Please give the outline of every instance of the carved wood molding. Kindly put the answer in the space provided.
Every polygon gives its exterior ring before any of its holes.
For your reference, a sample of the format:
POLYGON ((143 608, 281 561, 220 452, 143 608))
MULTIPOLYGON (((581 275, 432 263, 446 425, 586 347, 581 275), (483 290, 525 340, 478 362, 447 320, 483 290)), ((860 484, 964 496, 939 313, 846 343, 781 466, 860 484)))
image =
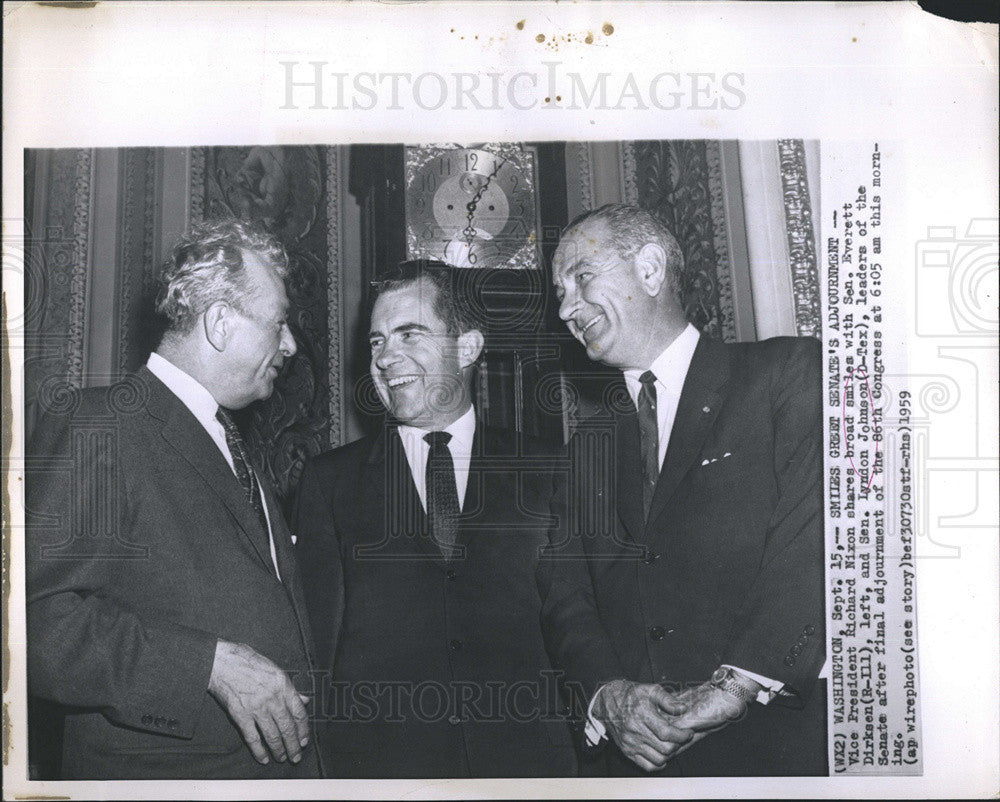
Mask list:
POLYGON ((329 443, 336 446, 344 443, 344 437, 343 346, 345 339, 341 292, 342 282, 342 227, 340 197, 342 177, 341 173, 340 148, 333 146, 325 146, 327 242, 327 312, 328 340, 327 363, 329 383, 328 418, 329 443))
POLYGON ((76 157, 73 208, 74 223, 73 228, 73 259, 71 267, 70 294, 69 337, 67 345, 67 381, 72 387, 81 388, 83 384, 85 347, 87 286, 90 266, 91 216, 93 205, 93 183, 94 155, 92 149, 80 149, 76 157))
POLYGON ((715 257, 721 336, 724 341, 733 342, 737 340, 734 307, 732 265, 729 246, 729 239, 724 196, 724 180, 721 155, 721 144, 717 141, 705 141, 705 154, 715 257))
POLYGON ((820 336, 820 323, 821 319, 819 281, 812 215, 807 176, 803 141, 799 139, 777 139, 785 217, 785 223, 795 311, 796 328, 799 335, 820 336))

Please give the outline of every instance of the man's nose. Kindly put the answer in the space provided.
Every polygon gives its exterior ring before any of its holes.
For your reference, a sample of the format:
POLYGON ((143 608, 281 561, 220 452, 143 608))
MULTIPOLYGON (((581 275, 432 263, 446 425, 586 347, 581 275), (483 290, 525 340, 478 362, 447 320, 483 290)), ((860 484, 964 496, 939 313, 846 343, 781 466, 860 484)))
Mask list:
POLYGON ((566 323, 575 316, 579 303, 579 298, 574 289, 566 292, 560 302, 559 309, 559 317, 566 323))
POLYGON ((399 355, 396 349, 386 341, 373 352, 373 361, 377 368, 381 370, 386 370, 399 361, 399 355))
POLYGON ((281 338, 279 349, 285 358, 291 358, 297 351, 297 345, 290 329, 287 325, 282 325, 281 338))

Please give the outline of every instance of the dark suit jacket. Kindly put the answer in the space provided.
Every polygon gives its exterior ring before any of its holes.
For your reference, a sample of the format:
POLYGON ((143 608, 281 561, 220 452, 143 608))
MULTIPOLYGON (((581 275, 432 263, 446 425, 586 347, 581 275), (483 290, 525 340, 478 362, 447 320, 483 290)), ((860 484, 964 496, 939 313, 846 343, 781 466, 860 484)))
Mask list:
MULTIPOLYGON (((759 343, 723 344, 704 338, 699 341, 685 383, 648 519, 643 522, 637 415, 622 381, 607 394, 608 416, 589 420, 574 437, 569 538, 560 550, 564 556, 581 553, 585 559, 554 561, 544 626, 554 662, 591 692, 614 677, 679 686, 704 683, 720 664, 729 664, 783 683, 795 695, 752 706, 743 720, 711 735, 668 764, 665 773, 683 775, 753 775, 826 773, 824 693, 810 693, 824 661, 825 637, 820 344, 806 338, 778 338, 759 343)), ((613 748, 608 755, 611 773, 642 773, 613 748)))
POLYGON ((258 520, 219 449, 194 416, 147 368, 110 388, 93 388, 67 399, 63 413, 52 412, 39 424, 29 459, 27 490, 27 647, 29 692, 71 707, 65 721, 63 771, 65 778, 217 778, 318 776, 317 753, 311 745, 300 764, 258 764, 220 705, 207 692, 217 638, 245 643, 292 673, 301 691, 310 692, 310 635, 290 539, 273 494, 265 488, 283 584, 274 574, 269 555, 255 544, 263 539, 258 520))
POLYGON ((534 442, 525 442, 519 451, 513 436, 477 428, 458 541, 466 553, 446 562, 426 530, 423 511, 397 430, 390 426, 377 437, 360 440, 309 461, 300 482, 293 528, 321 666, 332 673, 332 688, 325 699, 330 719, 323 738, 327 771, 332 777, 430 777, 572 775, 576 767, 572 744, 540 632, 540 599, 536 576, 539 549, 548 542, 554 461, 534 442))

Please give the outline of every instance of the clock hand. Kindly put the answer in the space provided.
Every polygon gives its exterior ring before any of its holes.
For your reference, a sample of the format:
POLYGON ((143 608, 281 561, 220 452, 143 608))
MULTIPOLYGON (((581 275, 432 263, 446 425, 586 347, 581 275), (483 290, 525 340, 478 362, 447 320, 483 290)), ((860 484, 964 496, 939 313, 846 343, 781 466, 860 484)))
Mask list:
POLYGON ((466 204, 468 225, 463 232, 470 247, 475 236, 475 230, 472 224, 478 204, 492 180, 506 163, 506 159, 496 166, 492 173, 487 176, 485 181, 467 205, 466 204))

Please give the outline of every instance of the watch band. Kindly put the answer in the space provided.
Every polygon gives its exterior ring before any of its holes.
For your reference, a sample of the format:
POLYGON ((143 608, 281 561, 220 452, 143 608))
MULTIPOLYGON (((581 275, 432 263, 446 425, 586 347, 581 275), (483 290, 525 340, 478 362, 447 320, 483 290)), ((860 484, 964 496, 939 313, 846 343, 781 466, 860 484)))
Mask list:
POLYGON ((713 673, 710 681, 712 685, 730 694, 746 704, 754 702, 757 698, 757 691, 748 687, 735 671, 729 668, 720 668, 713 673))

